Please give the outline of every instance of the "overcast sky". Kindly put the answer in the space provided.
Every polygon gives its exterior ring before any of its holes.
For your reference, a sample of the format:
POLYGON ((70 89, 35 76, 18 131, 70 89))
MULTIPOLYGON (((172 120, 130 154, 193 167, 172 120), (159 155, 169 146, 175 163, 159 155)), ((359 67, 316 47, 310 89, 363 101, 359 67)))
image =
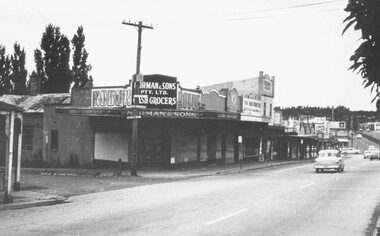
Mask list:
POLYGON ((2 10, 0 16, 0 44, 6 47, 8 54, 12 53, 14 42, 18 42, 25 48, 27 55, 27 67, 29 74, 34 70, 33 51, 38 47, 46 26, 50 23, 61 28, 61 32, 71 40, 80 24, 84 27, 86 48, 89 53, 89 62, 93 67, 92 74, 95 86, 113 86, 126 84, 135 72, 136 64, 137 32, 136 28, 122 24, 122 20, 141 21, 145 24, 153 25, 153 30, 147 29, 143 30, 141 72, 145 74, 163 74, 177 77, 182 86, 187 88, 234 80, 238 80, 258 76, 259 71, 276 77, 275 90, 275 106, 334 106, 343 105, 353 110, 375 110, 375 104, 371 104, 372 96, 369 89, 363 89, 362 80, 359 75, 346 69, 351 65, 349 58, 360 43, 360 33, 350 30, 342 37, 343 19, 348 15, 343 10, 348 1, 310 0, 124 0, 95 1, 87 0, 67 0, 63 1, 41 0, 28 1, 14 0, 0 0, 2 10))

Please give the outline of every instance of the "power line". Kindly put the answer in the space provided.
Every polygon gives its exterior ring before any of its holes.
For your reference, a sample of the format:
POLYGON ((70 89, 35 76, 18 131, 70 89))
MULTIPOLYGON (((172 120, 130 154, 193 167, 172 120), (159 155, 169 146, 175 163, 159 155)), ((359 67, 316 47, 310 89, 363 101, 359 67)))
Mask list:
MULTIPOLYGON (((262 13, 267 12, 284 10, 298 8, 303 8, 315 6, 320 5, 324 5, 333 3, 347 1, 345 0, 331 0, 333 1, 328 1, 311 3, 305 4, 295 5, 283 7, 275 8, 264 9, 252 11, 239 12, 244 14, 251 13, 262 13)), ((280 17, 278 16, 250 16, 252 17, 246 16, 248 17, 242 17, 226 19, 229 21, 233 21, 252 20, 263 19, 267 18, 271 18, 280 17)), ((343 10, 341 9, 336 8, 334 9, 328 9, 320 11, 318 13, 322 12, 343 10)), ((280 15, 283 16, 285 15, 280 15)))
MULTIPOLYGON (((267 16, 257 16, 247 17, 233 18, 227 20, 229 21, 235 21, 252 20, 263 19, 270 18, 285 17, 290 15, 291 14, 284 14, 286 15, 281 15, 275 16, 277 15, 267 16)), ((328 9, 315 12, 312 13, 320 13, 336 11, 342 11, 342 9, 340 8, 336 8, 332 9, 328 9)), ((293 14, 290 16, 294 16, 294 14, 293 14)))
POLYGON ((332 1, 328 1, 320 2, 305 4, 295 5, 283 7, 278 8, 274 8, 264 9, 252 11, 240 12, 243 13, 256 13, 265 12, 281 10, 296 8, 301 8, 313 6, 320 5, 331 4, 331 3, 347 1, 348 0, 334 0, 332 1))

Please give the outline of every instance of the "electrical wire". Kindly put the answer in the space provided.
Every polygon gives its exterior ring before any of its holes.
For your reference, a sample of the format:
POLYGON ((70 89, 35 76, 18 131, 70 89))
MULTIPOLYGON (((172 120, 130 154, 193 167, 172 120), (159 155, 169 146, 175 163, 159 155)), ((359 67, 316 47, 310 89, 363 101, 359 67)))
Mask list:
POLYGON ((274 11, 290 9, 295 8, 301 8, 313 6, 329 4, 339 2, 345 2, 348 0, 335 0, 331 1, 328 1, 320 2, 305 4, 295 5, 283 7, 275 8, 264 9, 252 11, 240 12, 241 13, 256 13, 265 12, 274 11))
MULTIPOLYGON (((239 12, 244 14, 253 13, 259 13, 275 11, 288 10, 288 9, 301 8, 310 7, 320 5, 324 5, 339 2, 348 1, 346 0, 335 0, 331 1, 328 1, 320 2, 305 4, 288 6, 284 7, 274 8, 264 9, 253 11, 239 12)), ((257 16, 233 18, 228 19, 229 21, 233 21, 252 20, 268 18, 273 18, 278 17, 280 16, 275 16, 271 15, 273 16, 257 16)), ((336 11, 341 10, 343 9, 336 8, 332 9, 328 9, 316 12, 318 13, 332 11, 336 11)), ((287 16, 285 15, 280 15, 283 16, 287 16)))

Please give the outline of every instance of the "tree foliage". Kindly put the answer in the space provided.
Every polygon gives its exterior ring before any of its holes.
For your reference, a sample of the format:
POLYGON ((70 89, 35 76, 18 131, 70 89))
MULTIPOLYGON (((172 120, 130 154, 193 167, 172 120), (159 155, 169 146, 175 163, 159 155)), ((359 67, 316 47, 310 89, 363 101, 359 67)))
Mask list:
POLYGON ((13 84, 13 94, 19 95, 23 95, 27 94, 27 71, 25 67, 25 63, 26 55, 25 50, 21 48, 20 44, 16 43, 14 45, 14 52, 12 56, 11 57, 11 80, 13 84))
POLYGON ((345 9, 349 14, 344 21, 346 25, 343 31, 343 35, 347 29, 353 26, 355 30, 361 30, 361 38, 363 41, 353 54, 350 59, 353 63, 349 70, 358 71, 363 79, 363 83, 364 87, 372 86, 371 89, 371 93, 376 88, 376 95, 372 101, 373 102, 376 98, 380 96, 379 92, 380 76, 380 0, 348 0, 348 3, 345 9))
POLYGON ((322 107, 300 106, 296 107, 284 107, 286 108, 275 107, 275 109, 281 111, 284 119, 288 119, 289 117, 298 118, 305 118, 306 116, 313 117, 325 117, 329 120, 332 120, 332 115, 334 112, 334 121, 346 121, 346 127, 351 130, 351 119, 353 119, 353 128, 354 130, 358 129, 358 123, 380 121, 380 115, 373 111, 350 111, 350 109, 343 106, 337 106, 332 113, 333 107, 322 107))
POLYGON ((0 45, 0 95, 7 94, 11 94, 13 89, 12 87, 11 80, 11 64, 10 59, 8 55, 6 55, 6 50, 4 46, 0 45))
POLYGON ((67 37, 60 32, 60 28, 49 24, 46 28, 43 34, 40 45, 42 50, 35 50, 36 71, 31 76, 40 76, 41 80, 41 93, 65 93, 69 92, 72 81, 72 76, 69 64, 70 58, 70 42, 67 37))
POLYGON ((77 30, 77 34, 75 34, 71 42, 72 42, 73 56, 73 62, 72 71, 73 77, 74 87, 82 87, 86 85, 87 83, 91 83, 92 85, 92 77, 88 74, 91 70, 92 69, 91 65, 87 64, 88 52, 86 51, 84 41, 85 43, 85 36, 83 33, 83 28, 81 25, 77 30))

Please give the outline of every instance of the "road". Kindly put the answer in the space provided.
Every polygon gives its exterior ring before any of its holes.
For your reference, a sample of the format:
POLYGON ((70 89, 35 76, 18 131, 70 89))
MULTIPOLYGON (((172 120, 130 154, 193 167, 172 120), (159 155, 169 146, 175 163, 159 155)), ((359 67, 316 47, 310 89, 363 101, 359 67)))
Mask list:
POLYGON ((369 161, 358 155, 346 160, 345 173, 315 173, 311 164, 307 164, 246 172, 241 174, 207 177, 184 181, 145 186, 72 197, 70 203, 54 206, 33 208, 0 212, 0 235, 356 235, 365 235, 373 212, 380 199, 380 161, 369 161))

